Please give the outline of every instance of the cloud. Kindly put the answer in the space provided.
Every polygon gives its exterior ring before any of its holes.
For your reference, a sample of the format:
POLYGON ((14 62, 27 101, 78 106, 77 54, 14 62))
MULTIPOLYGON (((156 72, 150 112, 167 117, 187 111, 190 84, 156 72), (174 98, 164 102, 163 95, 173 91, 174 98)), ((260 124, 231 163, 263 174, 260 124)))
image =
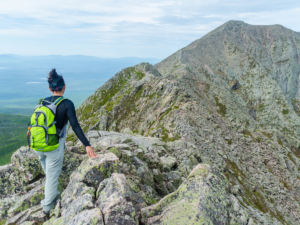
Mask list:
POLYGON ((28 82, 25 84, 36 84, 45 83, 47 82, 28 82))
MULTIPOLYGON (((255 0, 249 1, 243 0, 235 1, 231 0, 227 1, 215 0, 208 1, 200 0, 168 0, 164 1, 154 0, 147 0, 143 1, 133 0, 120 1, 114 0, 71 0, 47 0, 43 1, 33 0, 9 0, 0 0, 0 39, 10 40, 7 47, 2 49, 2 53, 11 49, 18 49, 24 52, 39 52, 43 55, 48 54, 73 54, 84 54, 88 51, 91 55, 109 57, 114 52, 113 56, 137 56, 144 57, 146 53, 136 55, 132 54, 149 45, 149 57, 162 58, 197 39, 229 20, 240 20, 252 24, 281 24, 296 31, 300 31, 300 24, 295 18, 299 18, 300 10, 300 2, 296 0, 281 0, 265 1, 255 0), (47 46, 59 46, 52 53, 47 46), (16 42, 27 42, 17 48, 16 42), (29 46, 35 50, 29 51, 29 46), (172 44, 172 48, 166 46, 172 44), (130 47, 135 50, 129 51, 130 47), (151 53, 157 51, 156 55, 151 53), (90 47, 92 43, 94 48, 90 47)), ((5 52, 19 54, 21 52, 5 52)))

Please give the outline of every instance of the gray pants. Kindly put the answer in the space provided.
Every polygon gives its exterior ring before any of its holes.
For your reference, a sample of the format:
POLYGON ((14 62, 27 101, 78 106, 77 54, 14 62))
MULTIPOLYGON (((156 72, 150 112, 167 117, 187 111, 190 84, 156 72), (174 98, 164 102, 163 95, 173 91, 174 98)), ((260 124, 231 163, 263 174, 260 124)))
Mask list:
POLYGON ((58 183, 58 179, 60 175, 62 167, 65 145, 65 137, 59 139, 59 147, 56 149, 52 151, 48 152, 41 152, 35 151, 35 152, 39 157, 40 162, 44 171, 46 175, 45 192, 44 190, 45 198, 41 202, 44 211, 49 211, 55 206, 57 199, 58 198, 60 194, 58 190, 57 191, 58 183))

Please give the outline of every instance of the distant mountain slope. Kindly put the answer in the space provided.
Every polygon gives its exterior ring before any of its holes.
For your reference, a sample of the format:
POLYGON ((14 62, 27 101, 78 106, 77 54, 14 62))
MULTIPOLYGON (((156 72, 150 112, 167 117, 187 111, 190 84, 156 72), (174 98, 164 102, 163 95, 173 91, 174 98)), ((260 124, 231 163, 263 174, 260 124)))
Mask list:
POLYGON ((27 131, 27 125, 29 121, 29 116, 24 116, 5 114, 1 114, 0 112, 0 166, 3 165, 10 163, 11 157, 14 152, 22 146, 27 145, 26 133, 27 131))

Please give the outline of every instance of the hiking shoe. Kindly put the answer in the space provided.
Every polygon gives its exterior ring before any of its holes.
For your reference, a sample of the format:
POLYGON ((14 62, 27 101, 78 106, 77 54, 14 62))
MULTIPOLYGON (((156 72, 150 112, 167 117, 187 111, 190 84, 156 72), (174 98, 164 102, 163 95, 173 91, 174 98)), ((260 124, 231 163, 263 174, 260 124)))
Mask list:
POLYGON ((48 220, 50 217, 50 211, 43 211, 43 213, 47 218, 48 220))

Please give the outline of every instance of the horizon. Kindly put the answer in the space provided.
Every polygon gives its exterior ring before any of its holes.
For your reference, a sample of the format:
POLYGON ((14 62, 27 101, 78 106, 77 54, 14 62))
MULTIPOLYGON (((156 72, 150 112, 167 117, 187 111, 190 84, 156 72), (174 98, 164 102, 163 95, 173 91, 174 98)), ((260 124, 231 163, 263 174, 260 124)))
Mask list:
POLYGON ((30 57, 40 57, 57 56, 68 57, 73 56, 88 57, 92 57, 102 59, 118 59, 133 58, 144 59, 148 59, 163 60, 163 59, 147 57, 137 57, 133 56, 123 57, 104 57, 88 55, 81 55, 77 54, 71 55, 25 55, 9 53, 5 53, 7 54, 0 54, 0 56, 13 56, 30 57))

